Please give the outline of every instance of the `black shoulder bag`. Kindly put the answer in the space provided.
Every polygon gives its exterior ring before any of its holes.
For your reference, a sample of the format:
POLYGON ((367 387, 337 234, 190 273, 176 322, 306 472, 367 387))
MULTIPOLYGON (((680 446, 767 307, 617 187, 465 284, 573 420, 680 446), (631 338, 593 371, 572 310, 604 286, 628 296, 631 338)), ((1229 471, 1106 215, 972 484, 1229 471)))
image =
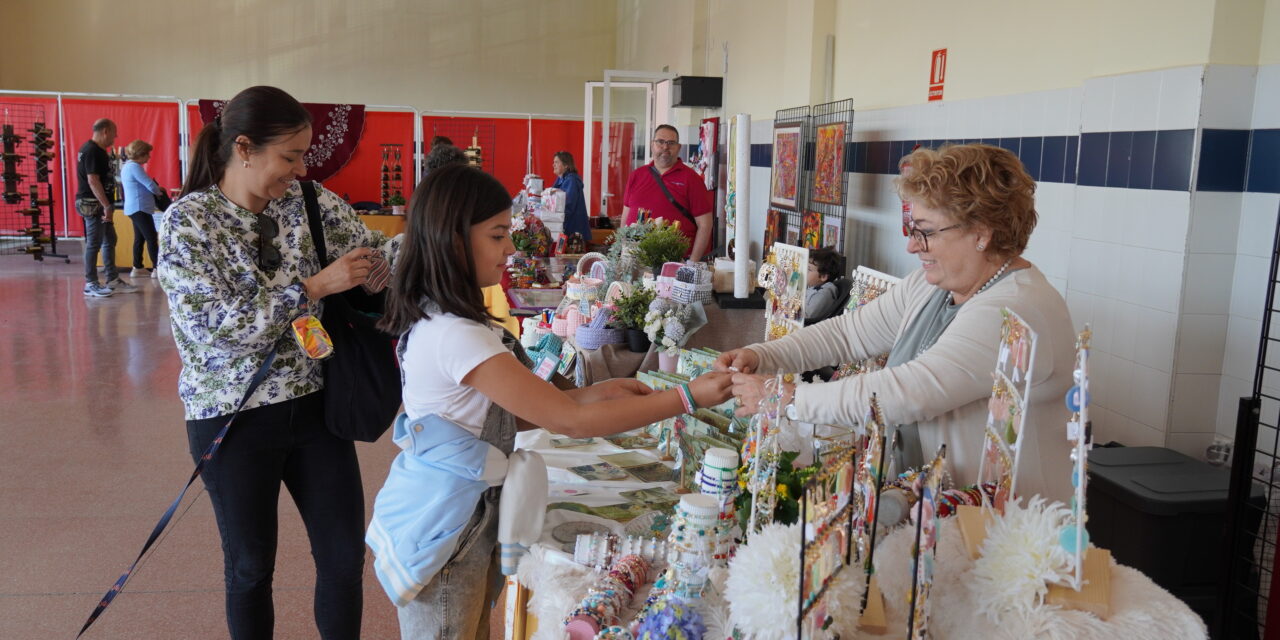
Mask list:
POLYGON ((662 176, 654 166, 650 163, 649 169, 655 180, 669 202, 686 218, 693 224, 692 230, 697 232, 697 224, 696 220, 687 207, 678 203, 663 181, 662 176))
MULTIPOLYGON (((343 439, 374 442, 390 427, 402 402, 401 380, 392 336, 377 328, 376 323, 384 311, 386 291, 371 295, 358 286, 347 291, 327 296, 321 321, 334 345, 333 355, 324 362, 324 401, 326 426, 331 433, 343 439)), ((329 265, 315 186, 310 181, 301 183, 310 230, 322 268, 329 265)))

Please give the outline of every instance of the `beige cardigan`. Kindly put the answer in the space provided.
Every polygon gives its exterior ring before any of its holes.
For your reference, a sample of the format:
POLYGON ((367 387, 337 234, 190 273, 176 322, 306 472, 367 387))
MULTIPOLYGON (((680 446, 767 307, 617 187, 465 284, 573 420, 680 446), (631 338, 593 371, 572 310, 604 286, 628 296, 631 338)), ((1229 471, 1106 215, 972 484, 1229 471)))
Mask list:
MULTIPOLYGON (((1069 503, 1071 466, 1065 425, 1070 415, 1063 400, 1073 381, 1075 333, 1063 298, 1034 266, 1014 272, 965 303, 934 345, 914 360, 892 368, 827 383, 798 384, 795 403, 799 420, 820 424, 850 425, 860 423, 873 392, 890 424, 918 423, 926 460, 930 458, 940 444, 947 443, 948 466, 958 486, 976 483, 1002 322, 1001 309, 1007 307, 1017 313, 1037 335, 1027 420, 1015 489, 1020 496, 1040 495, 1069 503)), ((782 339, 748 346, 761 357, 760 372, 798 372, 887 353, 937 288, 926 281, 923 270, 916 270, 888 292, 856 311, 805 328, 782 339)))

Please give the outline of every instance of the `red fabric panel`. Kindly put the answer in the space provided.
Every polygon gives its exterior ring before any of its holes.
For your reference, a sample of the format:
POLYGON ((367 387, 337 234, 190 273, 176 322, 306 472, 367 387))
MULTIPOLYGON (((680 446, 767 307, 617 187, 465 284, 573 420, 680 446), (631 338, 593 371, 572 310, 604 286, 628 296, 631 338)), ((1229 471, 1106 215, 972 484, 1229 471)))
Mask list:
POLYGON ((324 186, 351 202, 368 201, 378 202, 380 198, 381 145, 394 143, 403 144, 401 161, 405 198, 408 199, 414 187, 413 144, 414 115, 410 112, 391 112, 365 111, 364 133, 346 165, 323 182, 324 186))
POLYGON ((116 122, 118 134, 114 146, 123 147, 135 139, 145 140, 154 146, 151 159, 145 167, 148 173, 166 189, 180 186, 180 162, 177 151, 179 138, 178 107, 177 102, 144 102, 105 100, 64 99, 64 130, 67 136, 67 191, 63 197, 71 209, 69 234, 83 236, 83 220, 74 214, 74 196, 76 188, 75 169, 75 156, 80 146, 92 137, 92 123, 103 116, 116 122))

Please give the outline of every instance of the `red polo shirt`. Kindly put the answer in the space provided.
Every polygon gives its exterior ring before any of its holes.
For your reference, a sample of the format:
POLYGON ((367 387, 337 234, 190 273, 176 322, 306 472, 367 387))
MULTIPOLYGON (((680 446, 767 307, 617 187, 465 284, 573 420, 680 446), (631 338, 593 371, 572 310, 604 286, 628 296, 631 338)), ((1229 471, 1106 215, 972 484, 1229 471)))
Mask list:
MULTIPOLYGON (((651 211, 650 217, 680 222, 679 230, 690 240, 690 253, 697 231, 696 224, 670 203, 652 174, 651 163, 634 171, 629 178, 624 195, 623 205, 631 209, 622 224, 626 225, 634 223, 638 217, 639 208, 651 211)), ((674 199, 685 207, 694 218, 711 213, 714 201, 712 194, 705 187, 702 177, 688 165, 677 158, 675 165, 662 175, 662 179, 674 199)))

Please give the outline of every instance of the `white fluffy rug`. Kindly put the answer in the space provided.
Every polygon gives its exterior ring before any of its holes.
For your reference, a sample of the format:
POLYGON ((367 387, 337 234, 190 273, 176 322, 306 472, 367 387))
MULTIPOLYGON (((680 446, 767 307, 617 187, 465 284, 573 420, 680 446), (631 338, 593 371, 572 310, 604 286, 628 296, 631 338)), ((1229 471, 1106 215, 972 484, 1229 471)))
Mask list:
MULTIPOLYGON (((1009 616, 999 628, 979 613, 975 602, 982 596, 971 587, 972 562, 965 553, 958 528, 952 520, 943 521, 931 600, 930 633, 935 640, 1023 640, 1031 638, 1050 640, 1188 640, 1207 638, 1206 628, 1200 618, 1183 603, 1134 569, 1114 564, 1112 573, 1113 613, 1106 622, 1086 613, 1045 605, 1034 608, 1028 616, 1009 616)), ((565 554, 536 545, 519 566, 519 582, 533 591, 528 611, 538 619, 539 628, 533 640, 562 640, 561 621, 577 604, 594 579, 591 570, 573 563, 565 554)), ((838 621, 842 640, 881 638, 898 640, 905 636, 906 616, 905 602, 911 583, 909 554, 914 528, 900 526, 885 538, 876 551, 877 574, 885 602, 889 630, 882 636, 849 633, 848 619, 838 621)), ((727 637, 727 606, 721 593, 726 575, 713 573, 704 601, 703 614, 708 627, 707 640, 720 640, 727 637)))

